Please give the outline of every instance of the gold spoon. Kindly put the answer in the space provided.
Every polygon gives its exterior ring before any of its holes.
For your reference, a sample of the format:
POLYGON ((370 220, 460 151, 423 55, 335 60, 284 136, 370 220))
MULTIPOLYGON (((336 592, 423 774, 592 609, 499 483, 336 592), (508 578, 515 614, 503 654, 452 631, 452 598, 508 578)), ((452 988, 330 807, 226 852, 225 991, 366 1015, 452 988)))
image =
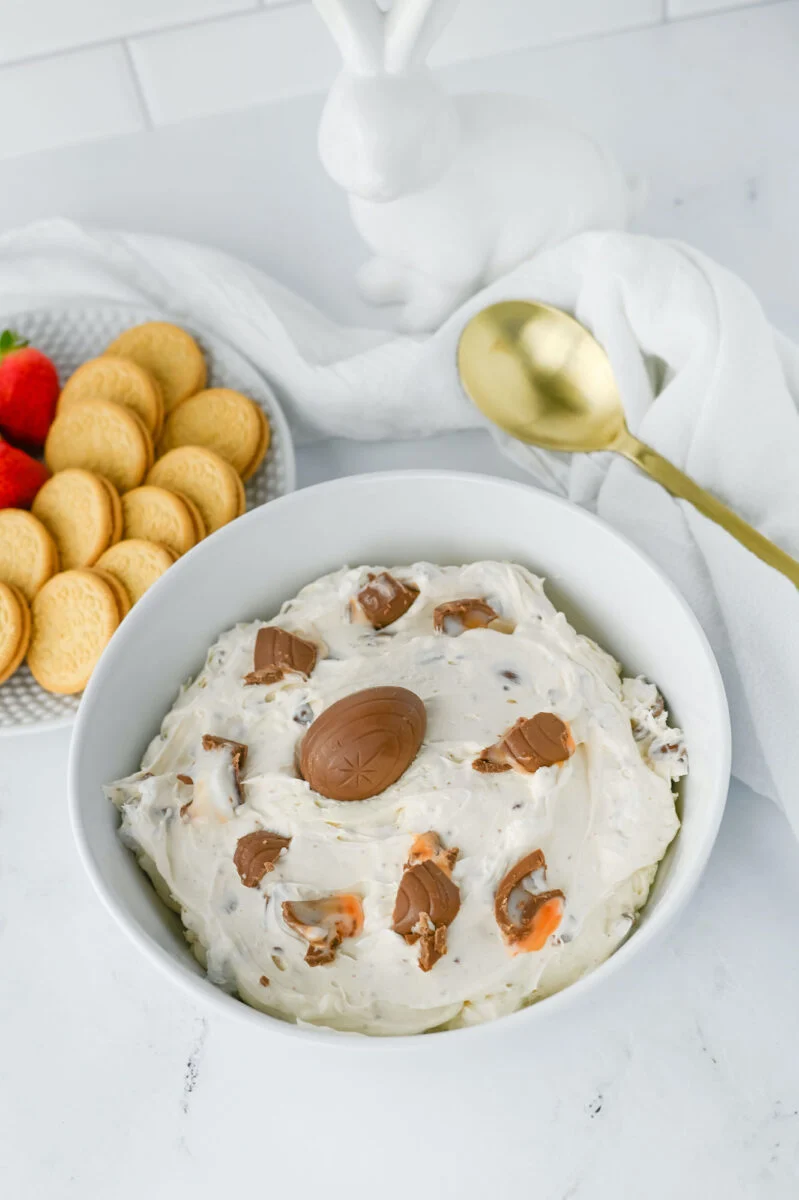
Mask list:
POLYGON ((490 306, 473 316, 462 332, 458 348, 458 364, 461 380, 469 396, 487 417, 514 438, 551 450, 570 452, 612 451, 623 455, 677 497, 691 502, 698 511, 721 526, 753 553, 799 586, 799 563, 672 464, 628 431, 618 390, 606 352, 585 328, 566 313, 546 305, 525 301, 507 301, 490 306))

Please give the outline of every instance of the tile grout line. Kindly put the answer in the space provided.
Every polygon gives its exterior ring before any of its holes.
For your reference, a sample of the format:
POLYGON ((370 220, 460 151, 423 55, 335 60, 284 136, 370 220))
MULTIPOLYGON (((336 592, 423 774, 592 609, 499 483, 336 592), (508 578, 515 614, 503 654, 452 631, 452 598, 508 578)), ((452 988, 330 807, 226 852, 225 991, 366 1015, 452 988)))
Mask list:
MULTIPOLYGON (((154 29, 145 29, 70 45, 0 61, 0 70, 37 63, 61 57, 139 40, 146 41, 166 34, 188 30, 215 22, 226 22, 283 9, 305 7, 307 0, 250 0, 247 7, 232 12, 212 14, 194 19, 172 22, 154 29)), ((662 0, 661 16, 654 20, 646 20, 558 38, 554 41, 527 44, 509 49, 503 53, 513 53, 517 50, 533 49, 614 35, 663 23, 672 23, 702 19, 758 8, 794 3, 794 0, 749 0, 745 5, 727 4, 722 8, 670 16, 668 12, 668 0, 662 0)), ((452 61, 475 61, 488 55, 475 54, 472 58, 452 61)))
MULTIPOLYGON (((435 65, 432 70, 436 72, 444 72, 467 63, 527 53, 543 53, 562 47, 619 37, 646 30, 665 28, 664 23, 658 17, 611 29, 582 33, 539 43, 522 45, 512 49, 493 51, 488 54, 479 54, 465 58, 459 58, 435 65)), ((326 93, 329 84, 319 83, 301 91, 248 99, 230 108, 215 108, 197 113, 184 114, 157 121, 155 125, 157 129, 177 126, 184 122, 241 112, 311 96, 318 96, 326 93)), ((275 11, 275 6, 270 4, 270 10, 275 11)), ((793 3, 798 0, 788 0, 793 3)), ((277 7, 287 7, 283 4, 277 7)))
POLYGON ((728 16, 737 13, 743 13, 758 9, 787 5, 795 2, 795 0, 747 0, 746 4, 724 3, 719 7, 710 9, 670 15, 668 11, 669 0, 663 0, 664 10, 664 21, 668 24, 679 24, 718 17, 728 16))
MULTIPOLYGON (((459 58, 436 64, 432 69, 436 71, 445 70, 471 62, 524 53, 540 53, 561 47, 618 37, 650 29, 659 29, 664 24, 658 16, 644 19, 637 19, 633 22, 604 29, 559 36, 541 42, 531 43, 463 58, 459 58)), ((797 0, 766 0, 771 3, 795 3, 797 0)))
POLYGON ((149 30, 131 31, 127 34, 111 36, 38 53, 25 55, 0 62, 0 71, 17 66, 23 66, 83 52, 98 48, 104 48, 139 39, 146 40, 167 33, 180 32, 219 21, 231 21, 244 17, 259 15, 265 10, 258 0, 249 0, 248 7, 233 12, 212 14, 194 19, 175 22, 149 30))
MULTIPOLYGON (((0 62, 0 74, 5 69, 45 62, 96 49, 104 49, 121 45, 126 48, 134 41, 148 42, 164 34, 170 34, 204 26, 217 21, 226 23, 268 12, 305 7, 304 0, 282 0, 278 3, 271 3, 267 0, 251 0, 251 7, 235 12, 174 23, 156 29, 130 33, 126 35, 109 37, 0 62)), ((541 50, 555 46, 620 35, 640 29, 656 27, 660 22, 657 18, 568 35, 541 42, 528 43, 486 55, 479 53, 437 64, 433 69, 438 70, 464 62, 476 61, 499 54, 541 50)), ((791 3, 795 0, 766 0, 766 4, 791 3)), ((747 7, 760 7, 763 1, 753 0, 747 7)))
POLYGON ((133 88, 139 105, 146 130, 151 131, 156 127, 151 113, 142 81, 138 71, 129 41, 126 37, 120 43, 132 80, 133 88))
MULTIPOLYGON (((164 34, 179 32, 218 22, 229 22, 263 13, 305 7, 307 0, 250 0, 248 7, 232 12, 210 15, 171 23, 154 29, 145 29, 68 46, 0 61, 0 72, 8 68, 33 64, 61 57, 139 40, 146 41, 164 34)), ((615 35, 639 29, 655 27, 662 23, 679 23, 748 11, 755 8, 773 7, 795 3, 795 0, 749 0, 745 5, 727 4, 721 8, 672 16, 668 15, 668 0, 662 0, 662 10, 659 18, 620 25, 587 33, 580 33, 545 42, 528 44, 500 52, 514 53, 520 50, 532 50, 615 35)), ((455 60, 441 65, 448 66, 457 62, 472 61, 494 56, 475 54, 472 58, 455 60)))
MULTIPOLYGON (((150 131, 196 119, 195 115, 185 115, 159 122, 151 110, 147 97, 147 92, 136 64, 133 42, 150 40, 163 34, 205 25, 213 21, 231 21, 238 18, 245 19, 262 13, 302 7, 298 0, 283 0, 278 4, 263 0, 255 0, 256 6, 235 12, 181 23, 140 34, 132 34, 122 38, 109 38, 99 41, 0 65, 0 75, 4 67, 58 59, 96 48, 120 47, 133 77, 133 86, 145 131, 150 131)), ((575 34, 539 43, 528 44, 487 54, 477 54, 436 65, 433 70, 440 72, 465 63, 516 53, 538 53, 564 46, 622 36, 647 29, 665 28, 691 21, 747 12, 756 9, 794 4, 798 0, 751 0, 747 4, 706 12, 686 14, 673 18, 654 17, 607 29, 575 34)), ((279 95, 265 98, 252 98, 233 109, 216 108, 201 115, 211 117, 234 111, 244 111, 267 104, 278 103, 290 97, 279 95)), ((322 94, 327 85, 321 84, 292 94, 290 98, 322 94)), ((662 12, 667 12, 668 0, 662 0, 662 12)))

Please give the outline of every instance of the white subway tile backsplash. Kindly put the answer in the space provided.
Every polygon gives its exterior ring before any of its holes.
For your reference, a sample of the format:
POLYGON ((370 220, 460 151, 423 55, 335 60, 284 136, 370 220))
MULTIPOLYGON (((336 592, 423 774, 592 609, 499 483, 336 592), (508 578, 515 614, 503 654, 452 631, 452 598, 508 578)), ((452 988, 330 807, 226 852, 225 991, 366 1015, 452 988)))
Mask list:
MULTIPOLYGON (((310 0, 0 0, 0 110, 14 114, 0 143, 0 157, 140 128, 149 121, 165 124, 327 89, 339 66, 339 54, 310 0)), ((595 36, 713 11, 771 2, 767 0, 461 0, 429 59, 436 66, 568 40, 595 36)))
POLYGON ((663 17, 663 0, 521 0, 461 0, 453 17, 430 56, 431 65, 438 65, 613 31, 658 23, 663 17))
POLYGON ((9 62, 152 30, 256 8, 259 0, 0 0, 0 62, 9 62))
MULTIPOLYGON (((270 0, 266 8, 254 14, 134 39, 131 43, 134 60, 153 119, 160 124, 326 89, 338 68, 339 58, 328 32, 309 2, 279 4, 270 0)), ((577 37, 662 21, 662 0, 544 0, 463 0, 430 59, 436 65, 577 37)))
POLYGON ((130 44, 133 58, 150 111, 155 123, 166 123, 192 117, 231 110, 280 98, 304 94, 326 87, 335 74, 340 59, 333 43, 316 12, 306 3, 272 7, 254 14, 133 40, 130 44))
POLYGON ((712 13, 730 9, 746 7, 772 2, 772 0, 666 0, 666 11, 667 19, 675 19, 707 13, 712 13))
POLYGON ((133 132, 144 128, 143 115, 128 62, 121 45, 97 47, 52 58, 6 67, 0 70, 0 109, 7 117, 0 142, 0 157, 7 157, 107 136, 133 132))

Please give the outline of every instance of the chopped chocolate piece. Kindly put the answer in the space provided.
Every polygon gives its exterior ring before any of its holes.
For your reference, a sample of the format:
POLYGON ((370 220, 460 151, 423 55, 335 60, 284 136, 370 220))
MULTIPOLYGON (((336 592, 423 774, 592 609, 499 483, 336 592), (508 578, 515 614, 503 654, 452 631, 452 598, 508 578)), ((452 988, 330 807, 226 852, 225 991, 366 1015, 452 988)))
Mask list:
POLYGON ((369 574, 369 583, 357 594, 357 601, 373 628, 380 629, 392 624, 407 612, 418 596, 419 590, 415 585, 404 583, 387 572, 382 572, 377 575, 369 574))
POLYGON ((533 773, 543 766, 550 766, 567 760, 574 751, 575 745, 568 724, 551 713, 540 713, 532 718, 521 718, 505 732, 497 743, 484 749, 472 763, 473 769, 484 773, 504 771, 514 767, 528 773, 533 773))
POLYGON ((333 961, 338 948, 344 939, 357 936, 363 928, 363 913, 361 901, 357 895, 343 893, 306 901, 284 901, 282 907, 283 917, 287 924, 309 944, 304 959, 309 966, 319 966, 333 961))
MULTIPOLYGON (((185 774, 177 774, 176 778, 181 783, 187 786, 193 786, 193 781, 192 777, 185 774)), ((193 802, 193 797, 179 807, 179 814, 181 818, 185 816, 193 802)))
POLYGON ((415 838, 398 890, 392 920, 392 927, 409 945, 420 941, 419 967, 428 972, 447 951, 447 928, 455 918, 460 908, 460 891, 451 878, 451 872, 458 855, 457 848, 445 849, 438 836, 433 830, 415 838))
POLYGON ((541 950, 560 923, 563 911, 564 893, 559 890, 536 890, 537 885, 546 883, 546 861, 542 851, 537 849, 524 857, 509 870, 500 882, 495 895, 495 917, 503 938, 513 953, 541 950))
POLYGON ((518 683, 521 681, 521 676, 516 671, 508 669, 500 670, 500 675, 511 682, 518 683))
POLYGON ((419 956, 419 966, 422 971, 427 972, 446 954, 447 946, 447 926, 443 925, 438 928, 434 928, 427 914, 422 914, 418 923, 420 931, 419 938, 420 947, 419 956))
POLYGON ((392 920, 392 929, 412 945, 419 937, 416 927, 421 915, 426 914, 436 927, 451 924, 460 909, 460 896, 458 887, 444 870, 431 861, 425 861, 405 870, 399 885, 392 920))
POLYGON ((574 742, 568 725, 554 714, 543 712, 530 719, 521 718, 504 736, 502 740, 507 753, 519 768, 529 773, 533 773, 543 766, 550 766, 567 760, 574 751, 574 742))
POLYGON ((266 987, 270 986, 270 982, 269 978, 264 975, 262 975, 259 980, 260 986, 266 987))
POLYGON ((676 764, 683 765, 687 764, 688 758, 687 748, 684 741, 680 738, 676 740, 668 740, 668 736, 654 740, 648 751, 650 759, 657 761, 659 759, 664 760, 673 759, 676 764))
POLYGON ((231 756, 234 779, 239 803, 243 803, 243 795, 241 783, 241 773, 246 763, 248 752, 248 745, 232 740, 205 733, 202 738, 202 747, 207 751, 228 749, 231 756))
POLYGON ((401 687, 374 687, 352 694, 335 703, 320 714, 309 728, 299 748, 299 768, 302 776, 316 792, 331 799, 343 801, 363 800, 379 794, 400 778, 417 756, 426 728, 425 704, 413 693, 401 687))
POLYGON ((668 742, 662 740, 653 744, 650 753, 654 755, 664 756, 681 754, 684 749, 684 745, 680 741, 668 742))
POLYGON ((299 674, 307 678, 312 672, 316 664, 318 651, 316 645, 277 626, 269 626, 259 629, 256 639, 254 653, 253 671, 245 677, 245 684, 269 684, 277 682, 290 673, 299 674))
POLYGON ((237 844, 233 860, 242 882, 247 887, 257 887, 265 875, 273 869, 282 852, 288 848, 292 839, 267 830, 258 830, 239 838, 237 844))
POLYGON ((511 764, 496 757, 492 757, 495 753, 498 747, 487 747, 478 758, 474 759, 472 763, 472 768, 481 773, 499 773, 511 770, 511 764))
POLYGON ((458 636, 467 630, 487 626, 500 615, 488 604, 480 598, 469 598, 445 603, 436 607, 433 614, 433 622, 435 630, 449 636, 458 636))
POLYGON ((315 966, 326 965, 335 960, 336 955, 336 951, 341 940, 334 938, 330 943, 310 944, 306 950, 305 961, 309 966, 315 966))

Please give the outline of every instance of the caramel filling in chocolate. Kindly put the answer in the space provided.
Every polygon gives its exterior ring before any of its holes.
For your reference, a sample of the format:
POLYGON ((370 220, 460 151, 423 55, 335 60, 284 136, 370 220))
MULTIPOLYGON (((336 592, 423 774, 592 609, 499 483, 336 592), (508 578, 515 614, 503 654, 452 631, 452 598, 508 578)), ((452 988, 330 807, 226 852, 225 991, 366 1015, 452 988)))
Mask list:
POLYGON ((332 962, 343 940, 357 936, 363 928, 363 911, 360 898, 354 894, 343 893, 306 901, 284 901, 282 907, 284 921, 309 944, 304 959, 309 966, 318 966, 332 962))
POLYGON ((546 861, 542 851, 537 849, 524 857, 509 870, 500 882, 495 895, 495 917, 504 941, 513 954, 541 950, 560 924, 563 913, 565 897, 560 889, 546 889, 546 861))
POLYGON ((467 630, 488 626, 493 621, 498 620, 499 614, 481 598, 468 598, 444 603, 434 608, 433 621, 435 630, 449 636, 458 636, 467 630))

